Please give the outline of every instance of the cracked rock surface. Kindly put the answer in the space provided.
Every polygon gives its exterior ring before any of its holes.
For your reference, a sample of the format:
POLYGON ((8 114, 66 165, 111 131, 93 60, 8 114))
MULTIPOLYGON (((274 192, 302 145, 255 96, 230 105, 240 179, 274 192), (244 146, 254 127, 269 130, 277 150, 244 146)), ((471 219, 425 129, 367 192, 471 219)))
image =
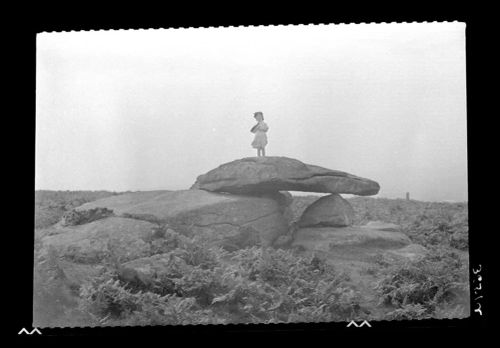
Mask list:
POLYGON ((140 219, 156 223, 165 223, 171 226, 174 230, 187 236, 204 235, 215 243, 222 242, 228 238, 232 240, 240 233, 240 227, 247 232, 249 228, 257 233, 262 244, 268 245, 287 230, 288 226, 287 222, 283 216, 285 197, 281 200, 275 199, 279 194, 259 196, 246 196, 207 192, 202 190, 183 190, 179 191, 158 191, 131 193, 109 197, 82 205, 77 210, 84 210, 103 207, 113 210, 115 215, 140 219))
POLYGON ((46 253, 53 249, 61 259, 65 276, 71 283, 77 284, 98 272, 104 262, 114 262, 122 264, 154 256, 161 251, 161 243, 166 241, 161 233, 170 228, 187 237, 198 236, 209 245, 220 246, 227 250, 233 250, 258 245, 270 246, 280 235, 286 234, 288 230, 288 223, 285 212, 290 199, 286 194, 275 193, 258 196, 246 196, 215 193, 199 190, 183 190, 181 191, 156 191, 127 193, 93 201, 78 207, 76 211, 85 211, 97 208, 106 208, 113 211, 113 216, 74 226, 55 225, 42 239, 43 246, 46 253))

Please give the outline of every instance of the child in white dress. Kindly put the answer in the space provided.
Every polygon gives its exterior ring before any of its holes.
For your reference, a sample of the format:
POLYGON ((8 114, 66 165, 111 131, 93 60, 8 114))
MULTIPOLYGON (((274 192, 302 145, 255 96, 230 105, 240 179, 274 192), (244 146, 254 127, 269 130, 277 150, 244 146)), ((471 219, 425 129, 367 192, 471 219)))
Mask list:
POLYGON ((256 134, 252 143, 252 147, 257 149, 257 156, 265 156, 265 147, 267 144, 267 137, 266 133, 269 128, 264 121, 263 112, 254 112, 254 116, 258 123, 253 127, 252 126, 251 132, 256 134))

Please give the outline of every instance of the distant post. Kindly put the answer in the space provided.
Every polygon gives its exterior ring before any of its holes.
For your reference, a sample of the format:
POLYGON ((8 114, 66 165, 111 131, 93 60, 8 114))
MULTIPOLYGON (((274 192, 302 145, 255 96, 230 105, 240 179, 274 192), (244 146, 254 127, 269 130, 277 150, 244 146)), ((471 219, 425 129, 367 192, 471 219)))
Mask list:
POLYGON ((406 200, 410 200, 410 193, 408 192, 406 192, 406 200))

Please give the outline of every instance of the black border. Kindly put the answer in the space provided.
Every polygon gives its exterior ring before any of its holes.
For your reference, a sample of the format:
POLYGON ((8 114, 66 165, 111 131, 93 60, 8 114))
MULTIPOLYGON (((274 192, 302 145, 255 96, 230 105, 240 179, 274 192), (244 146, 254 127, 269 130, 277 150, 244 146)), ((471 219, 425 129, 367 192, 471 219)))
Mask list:
POLYGON ((306 335, 336 337, 340 334, 382 332, 391 334, 395 331, 412 332, 419 330, 462 333, 489 327, 490 311, 489 300, 489 265, 486 234, 495 233, 484 218, 486 212, 482 203, 481 190, 476 191, 477 181, 481 182, 484 164, 478 156, 486 146, 484 137, 475 137, 478 133, 483 131, 482 122, 477 122, 480 116, 493 112, 482 101, 490 98, 482 81, 489 76, 487 50, 494 43, 487 19, 475 17, 472 11, 454 6, 442 11, 419 11, 415 6, 396 15, 388 11, 359 8, 347 13, 329 9, 318 8, 313 11, 292 5, 274 10, 250 3, 228 8, 235 10, 229 14, 226 7, 222 10, 209 3, 208 9, 200 8, 194 13, 190 10, 148 8, 144 13, 133 8, 134 14, 127 17, 114 9, 104 13, 101 8, 90 8, 90 14, 75 9, 63 15, 57 12, 33 10, 32 17, 13 26, 16 31, 14 44, 10 55, 14 62, 12 71, 15 77, 11 86, 17 91, 22 91, 19 101, 14 104, 16 128, 22 130, 22 156, 18 151, 20 147, 16 146, 14 166, 22 162, 24 168, 15 170, 15 179, 20 180, 16 186, 14 217, 7 217, 16 221, 15 230, 9 229, 16 239, 15 274, 9 292, 14 294, 12 301, 16 308, 13 316, 9 316, 9 334, 17 335, 21 328, 31 329, 32 309, 33 236, 32 203, 34 199, 34 174, 36 34, 42 32, 82 30, 104 30, 203 27, 250 25, 291 25, 296 24, 458 21, 466 23, 467 69, 468 157, 469 191, 470 259, 471 269, 481 264, 483 281, 482 302, 483 316, 476 315, 471 308, 472 318, 457 320, 384 321, 372 322, 372 328, 346 328, 346 323, 206 326, 187 326, 41 329, 42 335, 23 336, 27 338, 58 336, 162 336, 201 337, 206 334, 218 336, 225 335, 274 335, 291 338, 306 335), (74 17, 77 13, 83 17, 74 17), (23 194, 19 196, 19 187, 23 194), (21 65, 16 69, 16 63, 21 65))

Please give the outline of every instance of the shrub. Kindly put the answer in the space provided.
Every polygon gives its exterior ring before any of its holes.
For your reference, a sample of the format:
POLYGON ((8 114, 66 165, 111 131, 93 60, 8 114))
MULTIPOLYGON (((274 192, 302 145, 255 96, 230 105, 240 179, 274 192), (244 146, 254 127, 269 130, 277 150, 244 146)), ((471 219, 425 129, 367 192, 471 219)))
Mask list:
POLYGON ((228 251, 235 251, 244 248, 248 248, 254 246, 259 246, 261 243, 260 239, 259 232, 250 226, 240 226, 235 236, 227 238, 222 244, 223 248, 228 251))
POLYGON ((232 270, 232 277, 227 272, 224 283, 230 291, 214 299, 213 303, 219 305, 229 305, 232 312, 236 312, 241 316, 240 320, 255 322, 270 322, 319 321, 342 320, 356 316, 360 309, 358 296, 346 283, 347 275, 335 272, 333 268, 320 259, 314 256, 307 258, 295 255, 290 251, 258 248, 253 248, 237 251, 232 258, 236 263, 232 270))
POLYGON ((64 214, 66 212, 85 203, 109 196, 115 195, 118 193, 103 191, 53 191, 39 190, 35 192, 35 228, 43 228, 48 227, 58 222, 64 214))
POLYGON ((149 241, 151 245, 151 255, 161 254, 170 252, 184 245, 189 242, 188 238, 175 232, 166 225, 158 227, 154 229, 152 235, 152 239, 149 241))
POLYGON ((469 247, 468 235, 467 232, 459 231, 452 234, 450 241, 450 246, 460 250, 467 251, 469 247))
POLYGON ((82 299, 80 309, 93 317, 95 322, 105 325, 167 325, 201 323, 217 323, 222 322, 209 313, 202 310, 196 304, 196 300, 192 297, 178 297, 174 295, 161 295, 151 292, 131 292, 112 277, 111 273, 106 273, 94 282, 83 286, 80 294, 82 299))
POLYGON ((440 245, 444 245, 463 250, 468 250, 468 207, 467 203, 452 203, 408 201, 401 199, 392 199, 361 197, 356 197, 348 199, 355 211, 354 224, 361 225, 373 220, 379 220, 400 225, 403 232, 407 234, 413 241, 426 247, 440 245))
POLYGON ((423 305, 419 304, 405 304, 399 308, 386 314, 386 320, 411 320, 428 318, 427 309, 423 305))
POLYGON ((64 320, 61 320, 64 316, 66 310, 76 305, 76 300, 72 295, 69 287, 67 286, 65 274, 60 265, 59 256, 54 248, 47 249, 47 253, 43 254, 37 248, 35 255, 35 260, 33 284, 33 320, 36 326, 40 326, 63 325, 64 320))
POLYGON ((129 213, 123 213, 121 216, 125 218, 147 221, 148 222, 160 224, 161 222, 161 220, 157 217, 155 215, 149 214, 129 213))
POLYGON ((359 295, 347 284, 348 276, 337 272, 317 256, 305 257, 299 256, 290 251, 254 247, 230 253, 219 248, 207 247, 201 240, 187 238, 169 231, 172 238, 177 238, 176 247, 165 254, 164 259, 168 261, 163 271, 141 287, 120 280, 117 272, 111 269, 102 276, 82 287, 80 308, 95 318, 94 322, 110 324, 155 324, 230 322, 254 323, 346 320, 358 316, 361 310, 359 295))
MULTIPOLYGON (((468 291, 467 267, 456 253, 439 249, 431 252, 423 259, 392 267, 384 278, 379 282, 377 289, 381 304, 393 306, 394 311, 388 313, 389 317, 400 319, 420 318, 433 315, 442 306, 447 305, 457 299, 457 291, 468 291)), ((469 303, 460 303, 465 308, 469 303)))
POLYGON ((113 215, 113 211, 109 209, 99 207, 94 209, 78 211, 74 209, 64 214, 61 220, 61 224, 64 226, 71 226, 84 224, 111 216, 113 215))

